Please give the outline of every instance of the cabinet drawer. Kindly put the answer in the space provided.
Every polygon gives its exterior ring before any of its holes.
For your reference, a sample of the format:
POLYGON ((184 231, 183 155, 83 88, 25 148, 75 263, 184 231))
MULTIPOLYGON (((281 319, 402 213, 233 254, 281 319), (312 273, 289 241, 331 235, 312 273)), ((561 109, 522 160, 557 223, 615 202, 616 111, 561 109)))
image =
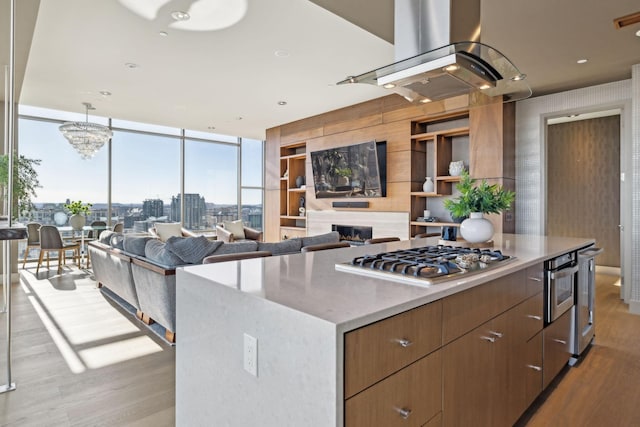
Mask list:
POLYGON ((543 374, 542 369, 543 363, 542 358, 543 338, 543 334, 541 331, 527 342, 525 354, 524 358, 525 362, 525 400, 523 410, 530 406, 532 403, 542 391, 542 376, 543 374))
POLYGON ((537 264, 526 269, 526 290, 527 296, 532 296, 542 292, 544 288, 544 273, 543 264, 537 264))
POLYGON ((443 344, 448 343, 470 331, 476 327, 516 305, 526 299, 525 269, 517 272, 448 297, 443 299, 443 344))
POLYGON ((345 335, 345 399, 355 394, 435 350, 441 346, 442 324, 442 306, 441 301, 436 301, 350 332, 345 335))
POLYGON ((442 368, 441 351, 436 351, 349 399, 345 402, 345 427, 398 426, 422 426, 442 410, 442 368))
POLYGON ((573 307, 544 329, 543 337, 544 341, 543 346, 543 387, 546 388, 567 363, 572 354, 570 344, 572 319, 574 308, 573 307))
POLYGON ((519 318, 515 320, 520 323, 522 328, 523 340, 527 341, 533 337, 543 329, 543 315, 544 305, 543 293, 539 293, 527 299, 519 308, 518 312, 519 318))

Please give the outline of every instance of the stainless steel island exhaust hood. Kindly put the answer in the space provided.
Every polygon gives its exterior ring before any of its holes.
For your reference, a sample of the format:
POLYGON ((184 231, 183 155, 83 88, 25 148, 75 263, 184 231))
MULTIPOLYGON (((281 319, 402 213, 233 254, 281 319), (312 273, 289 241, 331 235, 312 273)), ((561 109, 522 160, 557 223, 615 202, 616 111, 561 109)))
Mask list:
POLYGON ((505 101, 516 101, 531 96, 531 90, 524 80, 525 76, 503 55, 495 49, 478 41, 480 33, 480 9, 479 0, 395 0, 395 54, 397 62, 357 76, 351 76, 337 84, 356 83, 366 83, 376 85, 399 94, 411 102, 423 103, 474 92, 480 92, 490 97, 503 96, 505 101))

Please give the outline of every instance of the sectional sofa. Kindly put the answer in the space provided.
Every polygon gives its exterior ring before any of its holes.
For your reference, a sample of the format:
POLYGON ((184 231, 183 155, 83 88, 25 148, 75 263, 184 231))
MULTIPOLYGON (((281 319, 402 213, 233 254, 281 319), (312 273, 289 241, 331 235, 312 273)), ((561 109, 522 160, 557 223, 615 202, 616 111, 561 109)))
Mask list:
POLYGON ((211 241, 204 237, 172 237, 164 242, 155 237, 130 235, 104 231, 96 241, 89 242, 89 254, 98 286, 107 288, 135 308, 137 317, 148 324, 156 322, 166 329, 166 340, 175 343, 176 323, 175 306, 176 268, 187 265, 201 264, 203 259, 207 257, 258 251, 267 251, 274 255, 292 254, 301 252, 303 247, 338 242, 339 236, 337 232, 300 238, 294 238, 278 242, 266 242, 246 241, 227 243, 220 241, 211 241))

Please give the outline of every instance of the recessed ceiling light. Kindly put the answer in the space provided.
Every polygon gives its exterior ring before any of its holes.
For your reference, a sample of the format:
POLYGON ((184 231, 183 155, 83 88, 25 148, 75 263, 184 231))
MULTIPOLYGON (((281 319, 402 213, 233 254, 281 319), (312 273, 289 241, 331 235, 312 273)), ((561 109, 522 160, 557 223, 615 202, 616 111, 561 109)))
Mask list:
POLYGON ((111 92, 105 90, 98 92, 103 96, 110 96, 111 94, 111 92))
POLYGON ((384 85, 383 84, 383 88, 387 89, 391 89, 396 87, 396 85, 392 83, 388 83, 384 85))
POLYGON ((520 81, 525 79, 526 78, 526 74, 521 74, 514 76, 510 79, 513 81, 520 81))
POLYGON ((182 11, 175 11, 171 13, 171 16, 174 20, 179 21, 186 21, 190 19, 190 15, 186 12, 182 11))
POLYGON ((639 30, 634 34, 639 37, 640 37, 640 30, 639 30))
POLYGON ((275 56, 278 57, 284 58, 285 57, 289 57, 290 55, 290 53, 288 51, 284 50, 276 50, 274 53, 275 56))
POLYGON ((132 69, 137 68, 138 68, 138 65, 134 63, 125 63, 124 65, 128 68, 132 69))
POLYGON ((427 103, 432 102, 432 100, 428 98, 424 98, 419 101, 421 103, 427 103))
POLYGON ((580 59, 578 60, 577 61, 578 64, 583 64, 588 62, 588 59, 580 59))
POLYGON ((158 34, 163 37, 169 36, 167 35, 169 34, 165 31, 160 31, 158 34))
POLYGON ((281 106, 287 105, 287 102, 285 101, 278 101, 277 104, 281 106))
POLYGON ((491 86, 488 84, 484 84, 480 86, 479 87, 480 90, 485 90, 490 88, 491 86))

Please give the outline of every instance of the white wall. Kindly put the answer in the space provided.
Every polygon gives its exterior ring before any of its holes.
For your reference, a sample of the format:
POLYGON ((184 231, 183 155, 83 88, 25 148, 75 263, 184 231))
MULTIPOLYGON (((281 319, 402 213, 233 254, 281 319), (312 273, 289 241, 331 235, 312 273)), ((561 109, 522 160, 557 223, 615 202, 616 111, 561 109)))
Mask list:
POLYGON ((621 209, 622 223, 627 225, 625 245, 623 265, 625 280, 625 299, 630 305, 630 311, 640 315, 640 250, 640 71, 640 64, 634 66, 632 79, 544 96, 532 98, 518 102, 516 106, 516 188, 517 208, 516 215, 517 233, 532 234, 545 234, 546 192, 546 119, 570 114, 599 111, 617 108, 622 109, 621 122, 622 127, 621 138, 621 172, 625 174, 626 180, 621 183, 621 209))

